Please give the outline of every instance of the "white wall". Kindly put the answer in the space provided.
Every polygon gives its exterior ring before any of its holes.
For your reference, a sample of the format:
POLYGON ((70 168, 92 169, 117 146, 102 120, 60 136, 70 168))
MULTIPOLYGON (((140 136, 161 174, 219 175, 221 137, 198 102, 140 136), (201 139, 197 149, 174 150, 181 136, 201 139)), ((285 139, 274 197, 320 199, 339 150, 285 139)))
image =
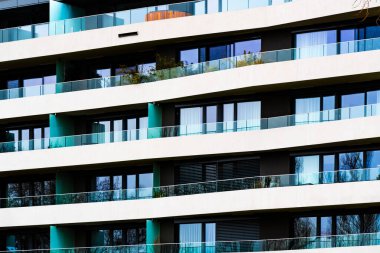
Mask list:
POLYGON ((162 81, 152 83, 83 91, 7 100, 0 101, 0 119, 16 118, 20 117, 88 110, 137 104, 145 104, 149 102, 155 102, 172 101, 209 94, 228 91, 244 93, 257 91, 259 89, 270 89, 274 87, 285 89, 293 88, 303 82, 312 82, 317 86, 325 82, 343 83, 354 80, 359 81, 380 79, 380 50, 375 51, 363 52, 350 54, 308 59, 259 65, 245 67, 162 81))
POLYGON ((73 147, 42 150, 5 153, 0 154, 0 172, 44 168, 52 168, 69 166, 112 163, 112 162, 143 161, 155 159, 168 159, 221 154, 238 154, 271 150, 292 149, 299 147, 309 148, 319 146, 334 145, 351 142, 360 143, 378 141, 380 136, 380 117, 369 117, 325 123, 255 131, 202 135, 154 139, 73 147))
MULTIPOLYGON (((135 44, 145 42, 155 42, 165 40, 174 40, 179 38, 206 35, 232 31, 251 30, 293 24, 302 21, 306 21, 321 22, 318 19, 328 18, 335 15, 343 13, 350 13, 361 10, 360 8, 354 9, 353 4, 353 0, 341 0, 337 1, 325 0, 302 0, 286 4, 234 12, 213 14, 166 20, 115 27, 41 38, 0 44, 0 63, 49 56, 54 56, 71 53, 135 44), (136 32, 140 35, 126 38, 118 38, 118 34, 123 33, 136 32)), ((373 6, 380 6, 380 3, 373 3, 373 6)))
POLYGON ((312 209, 324 207, 346 206, 346 207, 354 205, 363 206, 367 204, 380 204, 380 196, 377 190, 380 186, 380 181, 372 181, 370 182, 342 183, 338 184, 260 189, 224 192, 153 199, 119 201, 96 203, 74 204, 51 206, 8 208, 0 209, 0 227, 8 227, 62 224, 91 223, 100 222, 138 220, 171 217, 178 217, 234 213, 252 211, 289 210, 312 209))

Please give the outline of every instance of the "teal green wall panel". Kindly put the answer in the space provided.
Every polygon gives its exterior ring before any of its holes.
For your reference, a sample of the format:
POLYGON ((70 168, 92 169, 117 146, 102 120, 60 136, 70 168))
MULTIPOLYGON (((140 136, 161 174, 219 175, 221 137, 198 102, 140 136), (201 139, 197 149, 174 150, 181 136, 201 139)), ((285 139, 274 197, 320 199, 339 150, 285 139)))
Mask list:
MULTIPOLYGON (((146 244, 148 244, 148 245, 160 243, 160 225, 157 221, 151 220, 147 220, 146 223, 146 244)), ((150 252, 154 252, 154 249, 150 250, 152 251, 147 251, 150 252)))
POLYGON ((58 137, 72 135, 75 133, 75 123, 72 117, 67 117, 69 116, 51 114, 49 117, 50 135, 52 137, 58 137))
POLYGON ((75 247, 75 231, 72 229, 63 227, 51 226, 50 227, 50 248, 52 249, 67 248, 71 248, 75 247))
POLYGON ((162 127, 162 108, 157 104, 149 103, 148 106, 148 129, 149 127, 148 134, 148 138, 157 138, 161 137, 161 131, 160 127, 162 127))
POLYGON ((153 166, 153 187, 159 187, 160 185, 160 167, 158 163, 154 163, 153 166))
POLYGON ((53 138, 55 137, 70 136, 75 134, 75 123, 73 118, 67 116, 51 114, 50 116, 49 114, 50 137, 49 145, 53 148, 56 147, 70 146, 70 142, 73 142, 74 138, 53 138))
POLYGON ((60 2, 58 2, 54 0, 50 0, 49 5, 50 3, 50 21, 56 21, 61 20, 74 18, 84 16, 85 14, 84 10, 75 6, 68 4, 60 2))
POLYGON ((72 175, 73 174, 62 172, 57 172, 56 175, 56 193, 58 194, 73 193, 74 191, 74 179, 72 175))

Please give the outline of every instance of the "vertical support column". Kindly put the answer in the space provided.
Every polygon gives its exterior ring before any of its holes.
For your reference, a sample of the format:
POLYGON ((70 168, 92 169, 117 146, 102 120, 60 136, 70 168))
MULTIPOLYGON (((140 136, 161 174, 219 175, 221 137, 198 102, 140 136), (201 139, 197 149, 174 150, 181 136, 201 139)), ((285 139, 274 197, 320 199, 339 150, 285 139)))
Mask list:
POLYGON ((155 244, 159 244, 160 242, 160 224, 158 221, 154 220, 147 220, 146 223, 146 239, 147 249, 147 253, 160 253, 160 248, 155 244))
POLYGON ((158 104, 154 103, 149 103, 148 106, 148 138, 160 138, 162 135, 162 128, 161 130, 162 124, 162 109, 158 104))
POLYGON ((50 248, 52 249, 73 248, 75 247, 75 233, 74 229, 63 227, 54 226, 50 226, 50 248))

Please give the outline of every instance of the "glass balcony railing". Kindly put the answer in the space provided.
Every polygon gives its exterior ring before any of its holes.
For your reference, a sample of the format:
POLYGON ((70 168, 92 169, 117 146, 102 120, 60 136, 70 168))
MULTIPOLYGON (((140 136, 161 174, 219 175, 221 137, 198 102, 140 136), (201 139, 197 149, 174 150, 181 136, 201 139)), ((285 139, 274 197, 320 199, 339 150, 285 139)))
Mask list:
POLYGON ((18 98, 70 92, 85 90, 107 88, 135 84, 147 83, 189 76, 230 69, 253 65, 288 61, 344 54, 376 50, 380 50, 380 38, 344 42, 340 43, 326 44, 308 47, 287 49, 249 54, 194 64, 167 69, 159 70, 151 70, 146 73, 129 74, 118 76, 74 81, 38 86, 34 86, 19 88, 0 90, 0 100, 13 99, 18 98))
POLYGON ((329 184, 353 182, 375 181, 380 179, 380 168, 369 168, 367 169, 345 170, 305 174, 291 174, 268 176, 261 176, 246 178, 213 181, 176 185, 147 188, 89 192, 47 195, 20 197, 13 197, 0 199, 0 208, 7 208, 52 205, 87 203, 115 201, 160 198, 200 194, 233 191, 256 189, 313 185, 329 184))
POLYGON ((375 116, 380 116, 380 104, 369 105, 343 108, 303 114, 298 114, 269 118, 235 121, 210 123, 194 125, 184 125, 163 127, 140 129, 112 132, 107 132, 77 135, 36 139, 6 142, 0 143, 0 153, 38 150, 79 146, 142 140, 155 138, 178 137, 196 135, 217 134, 222 133, 237 132, 254 131, 311 124, 334 121, 375 116))
MULTIPOLYGON (((146 244, 134 245, 112 246, 105 246, 82 248, 48 249, 22 250, 11 251, 17 253, 25 252, 42 253, 46 252, 55 253, 128 253, 156 253, 160 252, 165 253, 226 253, 255 252, 278 251, 311 249, 334 248, 368 246, 376 246, 380 245, 380 233, 364 233, 360 234, 351 234, 314 237, 289 238, 247 241, 219 241, 200 243, 202 242, 163 244, 146 244)), ((0 251, 1 252, 10 252, 8 251, 0 251)))
POLYGON ((22 7, 31 5, 35 5, 40 4, 49 3, 49 0, 3 0, 1 1, 0 2, 0 10, 22 7))
POLYGON ((147 7, 135 9, 89 16, 43 23, 10 28, 0 30, 0 43, 29 39, 70 33, 96 29, 126 25, 164 19, 209 14, 214 13, 248 9, 253 8, 274 5, 293 1, 291 0, 224 0, 223 2, 218 0, 198 0, 187 2, 147 7))

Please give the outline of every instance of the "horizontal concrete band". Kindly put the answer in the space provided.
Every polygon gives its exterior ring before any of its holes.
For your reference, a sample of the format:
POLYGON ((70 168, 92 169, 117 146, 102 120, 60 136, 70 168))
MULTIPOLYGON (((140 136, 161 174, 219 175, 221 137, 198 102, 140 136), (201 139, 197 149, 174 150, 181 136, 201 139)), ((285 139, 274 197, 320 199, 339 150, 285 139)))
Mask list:
POLYGON ((376 190, 380 188, 380 181, 372 181, 370 182, 362 182, 307 186, 260 189, 224 192, 152 199, 76 204, 49 206, 9 208, 0 209, 0 227, 10 227, 61 224, 91 223, 115 221, 126 221, 173 217, 197 216, 215 214, 223 214, 243 212, 249 212, 253 213, 259 211, 314 209, 328 207, 376 204, 380 203, 380 196, 376 190))

